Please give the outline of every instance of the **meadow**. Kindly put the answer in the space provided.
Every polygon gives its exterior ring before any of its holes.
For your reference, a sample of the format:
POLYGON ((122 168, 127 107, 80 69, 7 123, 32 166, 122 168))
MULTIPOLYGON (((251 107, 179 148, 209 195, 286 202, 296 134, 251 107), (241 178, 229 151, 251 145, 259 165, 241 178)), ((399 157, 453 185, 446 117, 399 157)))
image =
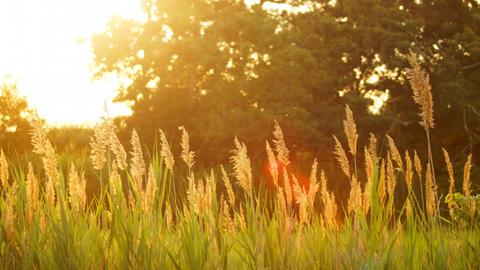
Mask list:
POLYGON ((169 140, 159 129, 159 144, 151 151, 147 151, 137 133, 133 130, 129 146, 125 147, 118 138, 112 119, 105 117, 96 127, 90 140, 91 152, 87 160, 95 169, 94 175, 85 175, 85 169, 72 162, 67 171, 59 169, 59 156, 47 135, 47 131, 40 122, 34 122, 31 136, 34 157, 26 166, 1 152, 0 163, 1 194, 0 201, 0 268, 5 269, 479 269, 480 265, 479 195, 473 195, 471 178, 472 156, 465 161, 463 179, 455 179, 448 151, 443 149, 445 165, 448 169, 450 185, 448 194, 438 194, 436 178, 429 132, 434 126, 432 94, 428 75, 420 68, 415 55, 411 54, 409 60, 412 67, 408 72, 414 99, 420 108, 420 125, 425 129, 425 140, 429 150, 426 160, 420 160, 418 153, 398 149, 393 138, 387 136, 387 151, 380 153, 377 138, 370 133, 368 145, 356 145, 359 137, 353 114, 347 105, 343 124, 345 136, 333 138, 338 168, 350 181, 349 199, 342 203, 329 188, 331 182, 314 160, 307 180, 292 173, 288 146, 280 126, 275 121, 272 140, 266 142, 268 175, 255 175, 245 144, 235 138, 229 164, 206 170, 196 170, 194 150, 190 149, 188 132, 183 128, 181 140, 182 155, 174 157, 169 140), (86 192, 91 182, 98 183, 98 191, 93 194, 86 192), (462 183, 462 190, 455 190, 455 181, 462 183), (406 194, 398 195, 400 185, 407 190, 406 194))

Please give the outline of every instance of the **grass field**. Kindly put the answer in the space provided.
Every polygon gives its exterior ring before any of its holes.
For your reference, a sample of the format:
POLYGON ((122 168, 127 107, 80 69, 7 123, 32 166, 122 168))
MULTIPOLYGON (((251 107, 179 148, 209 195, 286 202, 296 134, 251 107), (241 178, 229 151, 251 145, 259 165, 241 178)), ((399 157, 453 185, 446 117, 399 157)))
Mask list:
MULTIPOLYGON (((173 156, 168 140, 160 130, 159 147, 147 155, 136 132, 132 132, 130 152, 120 143, 111 120, 106 118, 97 126, 91 140, 91 161, 95 169, 96 176, 85 177, 84 168, 72 164, 67 172, 59 169, 58 155, 41 124, 35 122, 32 134, 33 153, 40 161, 23 166, 1 153, 0 162, 1 197, 0 202, 0 268, 5 269, 476 269, 480 268, 480 232, 478 220, 480 196, 473 195, 470 181, 471 155, 464 166, 461 192, 456 192, 453 170, 446 149, 443 157, 450 176, 449 194, 438 194, 432 155, 428 154, 428 160, 421 161, 416 152, 398 151, 393 139, 388 136, 388 152, 379 156, 377 139, 370 134, 369 145, 357 146, 358 136, 353 114, 347 106, 345 110, 345 142, 335 137, 335 154, 340 169, 350 181, 351 190, 348 201, 340 202, 329 188, 330 182, 314 160, 308 180, 298 177, 290 171, 289 151, 280 126, 276 123, 272 141, 266 143, 268 176, 254 175, 245 144, 235 139, 229 165, 202 172, 195 169, 195 153, 190 149, 187 130, 183 130, 181 141, 182 153, 179 158, 173 156), (91 181, 99 183, 99 190, 93 194, 86 194, 91 181), (397 194, 400 185, 406 188, 406 194, 397 194)), ((429 130, 433 127, 433 108, 428 77, 410 56, 412 67, 409 73, 415 100, 421 107, 421 125, 425 128, 426 142, 431 150, 429 130)))

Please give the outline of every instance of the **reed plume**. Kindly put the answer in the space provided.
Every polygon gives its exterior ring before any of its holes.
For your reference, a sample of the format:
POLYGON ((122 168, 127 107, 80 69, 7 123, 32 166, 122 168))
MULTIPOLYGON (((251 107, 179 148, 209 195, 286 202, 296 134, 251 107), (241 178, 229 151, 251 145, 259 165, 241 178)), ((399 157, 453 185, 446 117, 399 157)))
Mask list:
POLYGON ((347 210, 350 215, 353 211, 353 213, 358 214, 360 210, 362 210, 363 209, 362 204, 363 199, 362 195, 362 191, 360 183, 357 180, 355 176, 352 176, 351 184, 351 188, 349 198, 347 204, 348 205, 347 210))
POLYGON ((15 243, 15 228, 14 224, 15 218, 15 213, 14 208, 17 197, 16 194, 17 190, 17 186, 15 182, 9 189, 6 196, 5 205, 5 230, 7 239, 13 246, 15 243))
POLYGON ((143 185, 143 176, 145 175, 146 167, 145 162, 143 158, 143 154, 138 133, 133 129, 130 142, 132 146, 130 169, 130 173, 136 185, 136 189, 138 190, 142 189, 143 185))
POLYGON ((318 191, 320 187, 320 185, 317 180, 317 176, 318 164, 317 159, 314 159, 314 160, 310 174, 310 179, 307 197, 308 199, 308 209, 310 213, 314 213, 315 198, 318 191))
POLYGON ((393 197, 394 195, 396 184, 396 179, 394 173, 394 169, 392 160, 390 156, 390 154, 388 151, 387 155, 386 172, 387 192, 389 196, 389 197, 393 197))
POLYGON ((329 193, 327 189, 327 183, 328 181, 323 170, 322 170, 320 175, 322 200, 324 208, 324 217, 326 225, 330 227, 331 228, 336 228, 337 222, 336 218, 337 214, 337 208, 335 196, 333 192, 329 193))
POLYGON ((28 169, 25 186, 26 184, 26 201, 25 210, 26 220, 28 224, 31 224, 33 220, 33 216, 36 211, 38 207, 38 203, 39 187, 38 180, 35 175, 34 172, 31 162, 30 161, 28 165, 28 169))
POLYGON ((304 187, 302 188, 299 183, 298 180, 295 175, 292 174, 292 179, 294 184, 293 187, 293 191, 295 202, 298 206, 299 212, 299 217, 300 225, 302 226, 307 223, 308 219, 308 197, 307 192, 306 192, 304 187))
POLYGON ((388 144, 391 155, 391 157, 395 162, 400 169, 403 170, 403 163, 402 158, 398 149, 393 139, 388 135, 387 136, 388 144))
POLYGON ((419 157, 418 156, 416 151, 414 151, 414 164, 415 170, 417 174, 421 179, 422 177, 422 163, 419 157))
POLYGON ((232 185, 230 179, 223 166, 221 166, 222 178, 227 194, 228 202, 229 202, 231 207, 234 208, 235 204, 235 196, 232 185))
POLYGON ((5 190, 8 188, 9 170, 8 163, 5 155, 2 148, 2 150, 0 150, 0 182, 4 190, 5 190))
POLYGON ((43 155, 45 152, 45 143, 47 140, 47 134, 48 130, 44 128, 41 120, 37 117, 35 117, 32 121, 31 123, 32 127, 31 136, 31 140, 33 148, 33 152, 39 155, 43 155))
POLYGON ((144 212, 145 213, 149 213, 153 206, 155 201, 157 189, 158 189, 157 184, 157 180, 154 172, 153 165, 150 165, 147 180, 146 186, 144 191, 142 194, 142 204, 144 212))
POLYGON ((420 123, 425 129, 434 128, 433 101, 429 76, 421 67, 416 55, 411 51, 408 56, 407 54, 407 58, 412 68, 407 69, 407 77, 410 82, 413 93, 413 98, 415 102, 420 106, 421 111, 419 115, 421 119, 420 123))
POLYGON ((453 166, 451 162, 451 160, 449 154, 446 149, 442 148, 447 169, 449 178, 449 194, 453 194, 455 190, 455 183, 453 166))
POLYGON ((358 137, 356 125, 353 117, 353 113, 348 105, 346 105, 345 110, 345 118, 343 121, 344 131, 346 135, 349 148, 350 152, 353 156, 356 156, 357 150, 357 145, 358 137))
POLYGON ((278 185, 278 164, 275 156, 268 141, 266 141, 266 151, 269 164, 269 171, 273 179, 274 185, 276 188, 278 185))
POLYGON ((472 155, 471 153, 468 157, 464 167, 463 186, 462 186, 464 194, 467 196, 470 196, 471 194, 471 186, 470 179, 472 164, 472 155))
POLYGON ((333 137, 335 141, 335 147, 334 154, 341 168, 345 175, 349 178, 351 177, 350 172, 350 168, 348 159, 346 155, 346 153, 342 145, 335 135, 333 137))
POLYGON ((161 129, 159 130, 161 142, 161 151, 160 153, 166 166, 168 170, 173 171, 174 161, 174 157, 171 151, 171 149, 165 134, 161 129))
POLYGON ((408 151, 406 151, 405 154, 405 161, 406 165, 405 170, 405 179, 407 187, 408 194, 411 194, 413 187, 413 164, 410 155, 408 151))
POLYGON ((236 149, 232 150, 232 155, 230 159, 232 166, 233 164, 234 174, 238 185, 241 186, 245 193, 252 197, 252 177, 251 162, 248 156, 246 145, 244 143, 240 143, 236 137, 234 141, 235 143, 236 149))
POLYGON ((112 123, 108 129, 108 141, 109 149, 114 153, 117 166, 120 170, 125 170, 127 167, 127 154, 116 133, 113 125, 112 123))
POLYGON ((90 141, 91 153, 90 157, 93 165, 96 170, 102 170, 107 160, 106 154, 107 150, 107 141, 108 137, 105 131, 104 125, 99 124, 94 127, 94 134, 90 141))
POLYGON ((277 154, 279 160, 283 166, 288 166, 290 162, 289 159, 289 151, 284 140, 284 137, 283 132, 279 125, 277 121, 275 121, 274 131, 274 135, 275 139, 273 140, 277 154))
POLYGON ((182 148, 181 156, 182 160, 186 163, 189 169, 190 170, 191 170, 194 164, 194 162, 195 152, 191 151, 190 150, 189 135, 185 128, 182 125, 181 149, 182 148))

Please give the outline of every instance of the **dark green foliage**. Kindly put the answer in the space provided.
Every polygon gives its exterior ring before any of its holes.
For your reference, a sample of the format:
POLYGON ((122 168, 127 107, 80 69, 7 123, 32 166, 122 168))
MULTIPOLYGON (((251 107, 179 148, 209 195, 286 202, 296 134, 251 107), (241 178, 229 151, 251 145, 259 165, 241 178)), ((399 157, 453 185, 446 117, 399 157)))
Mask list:
MULTIPOLYGON (((329 174, 333 174, 331 152, 334 145, 330 135, 342 133, 341 121, 344 104, 349 104, 354 112, 360 133, 390 134, 395 137, 400 148, 417 148, 421 157, 426 157, 426 143, 419 125, 418 110, 411 97, 412 93, 406 78, 406 54, 410 48, 422 56, 424 65, 430 75, 433 89, 436 128, 432 130, 432 137, 441 138, 431 143, 448 148, 455 161, 462 160, 466 153, 479 151, 480 97, 477 92, 480 86, 480 10, 477 1, 428 1, 338 0, 334 5, 332 1, 275 1, 301 6, 314 2, 316 6, 310 12, 296 13, 267 10, 258 5, 248 6, 237 0, 210 1, 202 0, 153 1, 143 1, 149 19, 144 24, 116 18, 110 22, 107 32, 94 36, 92 43, 99 76, 115 71, 131 79, 133 83, 120 88, 118 100, 132 104, 133 116, 122 120, 127 129, 136 128, 147 145, 152 145, 157 127, 163 129, 169 137, 179 137, 179 126, 185 126, 193 138, 192 147, 197 153, 197 164, 208 166, 222 161, 232 146, 231 137, 237 136, 248 145, 252 157, 261 167, 265 139, 271 131, 272 119, 278 120, 283 128, 287 142, 291 145, 292 159, 302 164, 316 157, 329 174), (372 101, 365 95, 386 93, 390 96, 377 116, 368 111, 372 101)), ((344 189, 343 182, 339 181, 337 189, 344 189)), ((442 160, 434 158, 439 168, 442 160)), ((365 143, 368 136, 359 138, 365 143)), ((441 189, 447 186, 439 182, 441 189)), ((434 157, 442 156, 439 151, 434 157)))

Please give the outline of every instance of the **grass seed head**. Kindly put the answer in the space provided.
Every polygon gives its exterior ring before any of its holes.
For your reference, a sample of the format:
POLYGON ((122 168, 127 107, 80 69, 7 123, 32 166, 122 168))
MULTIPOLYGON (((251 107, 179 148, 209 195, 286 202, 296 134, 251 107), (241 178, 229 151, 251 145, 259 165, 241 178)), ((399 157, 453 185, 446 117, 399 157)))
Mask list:
POLYGON ((335 141, 335 147, 334 154, 342 170, 347 177, 350 178, 350 170, 349 161, 347 157, 346 153, 342 145, 335 135, 333 137, 335 141))
POLYGON ((420 124, 425 128, 434 128, 433 101, 430 82, 428 74, 422 69, 418 60, 418 58, 411 50, 408 56, 407 54, 407 58, 412 68, 407 69, 407 77, 410 82, 413 93, 413 98, 415 102, 420 106, 421 111, 419 115, 421 118, 420 124))
POLYGON ((346 105, 345 110, 345 118, 343 121, 344 130, 346 135, 349 148, 350 152, 353 156, 356 156, 357 150, 357 145, 358 137, 356 125, 353 117, 353 113, 348 105, 346 105))
POLYGON ((468 157, 464 167, 463 186, 462 186, 464 194, 467 196, 470 196, 471 194, 471 184, 470 179, 472 164, 472 155, 471 153, 468 157))
POLYGON ((183 126, 182 129, 181 146, 182 150, 181 155, 182 160, 186 163, 189 169, 190 170, 191 170, 194 164, 194 160, 195 154, 193 151, 190 151, 189 135, 185 128, 183 126))
POLYGON ((161 144, 161 155, 163 159, 168 170, 173 171, 174 161, 174 157, 172 153, 171 149, 165 134, 162 130, 159 130, 160 134, 161 144))
POLYGON ((274 133, 273 133, 275 138, 273 142, 275 142, 274 143, 278 158, 282 164, 284 166, 288 166, 290 162, 289 159, 289 151, 284 140, 284 137, 283 132, 279 125, 277 121, 275 121, 274 133))
POLYGON ((5 155, 3 151, 4 150, 0 150, 0 182, 4 190, 8 188, 9 170, 8 163, 5 155))
POLYGON ((130 173, 132 177, 136 184, 136 189, 139 190, 143 187, 143 176, 145 175, 146 167, 145 162, 143 158, 143 154, 141 145, 139 137, 137 132, 133 129, 130 142, 132 146, 130 169, 130 173))

